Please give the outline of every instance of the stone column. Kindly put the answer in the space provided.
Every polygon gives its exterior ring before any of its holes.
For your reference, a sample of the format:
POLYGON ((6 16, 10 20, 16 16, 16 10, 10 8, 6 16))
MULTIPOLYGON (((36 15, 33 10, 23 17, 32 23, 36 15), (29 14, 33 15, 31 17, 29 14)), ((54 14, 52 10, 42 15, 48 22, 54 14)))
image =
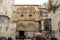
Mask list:
POLYGON ((44 20, 41 20, 41 30, 44 30, 44 20))

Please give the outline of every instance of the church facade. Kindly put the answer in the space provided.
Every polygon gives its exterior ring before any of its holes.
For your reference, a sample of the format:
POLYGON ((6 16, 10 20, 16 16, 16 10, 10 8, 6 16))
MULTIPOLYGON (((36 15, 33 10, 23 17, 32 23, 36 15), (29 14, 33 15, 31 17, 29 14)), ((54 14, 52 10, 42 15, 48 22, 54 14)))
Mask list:
POLYGON ((15 40, 15 37, 18 36, 22 37, 23 36, 27 38, 31 38, 36 34, 34 33, 41 32, 45 34, 52 34, 51 20, 51 19, 48 18, 48 9, 47 11, 46 7, 42 7, 39 5, 16 5, 14 4, 14 0, 0 0, 0 37, 8 37, 6 38, 11 37, 15 40))

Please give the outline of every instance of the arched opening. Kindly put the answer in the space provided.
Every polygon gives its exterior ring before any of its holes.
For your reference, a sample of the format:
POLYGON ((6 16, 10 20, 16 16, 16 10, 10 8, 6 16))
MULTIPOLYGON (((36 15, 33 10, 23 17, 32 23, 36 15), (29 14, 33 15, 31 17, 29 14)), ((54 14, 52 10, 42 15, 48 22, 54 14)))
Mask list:
POLYGON ((28 23, 27 26, 28 29, 30 29, 30 31, 35 31, 36 30, 36 26, 32 23, 28 23))
POLYGON ((18 36, 18 39, 22 39, 25 38, 25 24, 23 23, 17 23, 16 32, 16 39, 18 36))
POLYGON ((44 27, 46 31, 51 31, 52 30, 51 23, 51 19, 46 19, 44 22, 44 27))
POLYGON ((45 35, 47 37, 49 37, 49 40, 51 36, 52 38, 52 30, 51 23, 51 19, 47 19, 44 21, 44 25, 45 35))
POLYGON ((16 37, 19 37, 19 40, 21 38, 26 39, 24 38, 28 39, 33 37, 35 32, 37 32, 37 29, 34 23, 26 22, 27 23, 23 22, 18 22, 16 28, 16 37))

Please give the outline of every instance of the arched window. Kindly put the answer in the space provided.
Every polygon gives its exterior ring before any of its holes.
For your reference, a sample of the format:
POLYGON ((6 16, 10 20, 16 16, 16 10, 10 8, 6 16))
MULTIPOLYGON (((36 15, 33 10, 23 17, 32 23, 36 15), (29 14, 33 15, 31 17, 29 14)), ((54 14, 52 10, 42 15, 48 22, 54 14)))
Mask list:
POLYGON ((45 30, 49 30, 49 27, 47 23, 45 26, 45 30))
POLYGON ((30 11, 29 14, 30 17, 32 17, 32 11, 30 11))
POLYGON ((31 11, 30 10, 29 15, 30 20, 33 20, 33 12, 31 11))
POLYGON ((23 11, 20 11, 19 13, 22 18, 24 15, 23 11))
POLYGON ((44 22, 45 30, 51 30, 51 21, 50 20, 47 20, 44 22))

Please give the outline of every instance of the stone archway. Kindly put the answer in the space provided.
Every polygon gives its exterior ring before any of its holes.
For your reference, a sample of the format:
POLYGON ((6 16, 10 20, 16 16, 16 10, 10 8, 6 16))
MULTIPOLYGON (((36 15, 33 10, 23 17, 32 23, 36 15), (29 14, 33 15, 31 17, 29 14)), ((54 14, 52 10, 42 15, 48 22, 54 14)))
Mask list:
POLYGON ((25 24, 23 23, 18 23, 16 29, 17 30, 25 30, 25 24))
POLYGON ((52 30, 51 23, 51 19, 45 19, 44 22, 44 26, 45 36, 49 36, 47 37, 51 36, 52 38, 52 30))
POLYGON ((28 23, 26 27, 25 27, 27 31, 27 36, 26 34, 27 37, 32 38, 34 35, 36 31, 36 27, 34 23, 28 23))
POLYGON ((17 23, 16 30, 16 37, 22 38, 22 36, 25 37, 25 29, 26 31, 25 27, 26 27, 24 23, 17 23))
POLYGON ((36 28, 34 23, 28 23, 27 26, 27 30, 30 29, 31 31, 35 31, 36 29, 36 28))

